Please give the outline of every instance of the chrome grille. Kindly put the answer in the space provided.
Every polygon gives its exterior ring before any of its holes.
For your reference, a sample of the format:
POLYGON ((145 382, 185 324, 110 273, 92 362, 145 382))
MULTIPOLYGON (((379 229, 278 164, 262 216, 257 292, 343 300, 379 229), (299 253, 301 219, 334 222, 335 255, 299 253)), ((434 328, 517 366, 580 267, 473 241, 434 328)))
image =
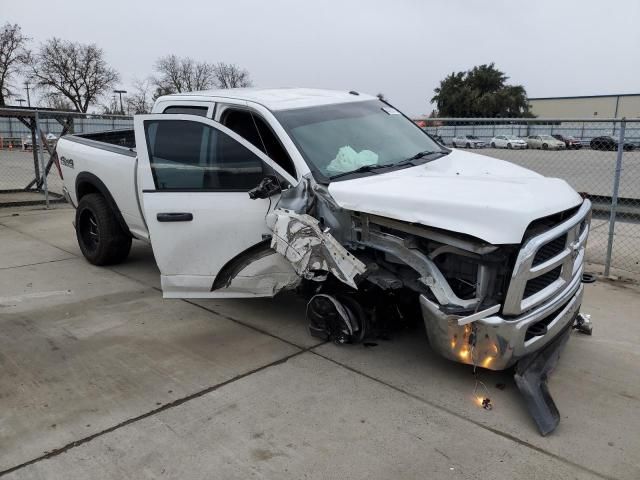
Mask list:
POLYGON ((561 275, 561 271, 562 267, 559 266, 546 273, 527 281, 524 292, 523 297, 527 298, 534 294, 535 294, 542 290, 558 279, 561 275))
POLYGON ((581 275, 591 216, 591 202, 586 199, 574 215, 546 231, 526 240, 521 249, 516 261, 503 307, 503 314, 508 315, 518 315, 550 299, 562 291, 576 275, 581 275))
POLYGON ((534 258, 533 262, 533 266, 536 266, 554 257, 560 253, 566 246, 566 234, 555 239, 544 245, 539 249, 534 258))

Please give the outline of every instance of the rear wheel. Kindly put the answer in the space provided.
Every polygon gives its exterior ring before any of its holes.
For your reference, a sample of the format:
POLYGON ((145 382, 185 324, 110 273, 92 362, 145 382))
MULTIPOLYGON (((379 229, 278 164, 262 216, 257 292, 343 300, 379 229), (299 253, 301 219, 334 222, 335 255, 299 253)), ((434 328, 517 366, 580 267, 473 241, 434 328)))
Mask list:
POLYGON ((471 148, 471 147, 470 143, 467 143, 466 146, 466 148, 471 148))
POLYGON ((496 148, 496 146, 495 142, 491 142, 491 146, 492 148, 496 148))
POLYGON ((542 149, 547 150, 548 148, 548 144, 544 143, 542 145, 542 149))
POLYGON ((75 223, 77 240, 82 253, 89 262, 95 265, 104 265, 120 263, 125 260, 130 251, 132 239, 130 235, 122 229, 113 211, 103 196, 96 193, 92 193, 83 196, 78 205, 75 223))
POLYGON ((508 149, 512 149, 513 148, 511 143, 508 143, 507 146, 508 149))
POLYGON ((457 147, 456 143, 454 142, 452 142, 452 145, 454 148, 457 147))

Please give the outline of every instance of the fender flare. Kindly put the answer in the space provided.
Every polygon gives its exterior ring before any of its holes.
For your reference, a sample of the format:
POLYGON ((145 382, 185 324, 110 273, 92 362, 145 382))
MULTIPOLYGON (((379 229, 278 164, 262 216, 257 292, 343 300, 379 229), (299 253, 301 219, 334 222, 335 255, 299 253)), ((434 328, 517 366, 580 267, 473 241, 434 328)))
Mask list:
POLYGON ((75 185, 76 196, 78 203, 83 196, 94 191, 98 192, 106 199, 109 206, 113 211, 120 226, 128 235, 133 236, 130 231, 128 226, 125 221, 118 206, 110 192, 104 183, 95 175, 89 172, 83 171, 76 176, 75 185), (84 190, 83 185, 87 185, 91 188, 88 192, 80 194, 84 190))

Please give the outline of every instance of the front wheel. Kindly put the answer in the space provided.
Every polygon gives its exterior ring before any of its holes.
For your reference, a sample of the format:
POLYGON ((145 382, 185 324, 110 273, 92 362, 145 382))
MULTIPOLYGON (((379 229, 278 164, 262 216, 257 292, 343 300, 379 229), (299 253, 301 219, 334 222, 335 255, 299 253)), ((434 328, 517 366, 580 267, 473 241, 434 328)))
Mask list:
POLYGON ((513 148, 511 143, 508 143, 507 146, 508 149, 512 149, 513 148))
POLYGON ((548 144, 544 143, 542 145, 542 149, 545 150, 549 149, 548 148, 548 144))
POLYGON ((466 146, 466 148, 471 148, 471 147, 470 143, 467 143, 466 146))
POLYGON ((496 148, 496 146, 495 142, 491 142, 491 148, 496 148))
POLYGON ((82 253, 89 262, 95 265, 104 265, 120 263, 125 260, 130 251, 132 239, 130 235, 122 229, 113 211, 103 196, 95 192, 82 197, 78 205, 75 222, 77 240, 82 253))
POLYGON ((452 147, 456 148, 457 146, 455 142, 452 142, 452 147))

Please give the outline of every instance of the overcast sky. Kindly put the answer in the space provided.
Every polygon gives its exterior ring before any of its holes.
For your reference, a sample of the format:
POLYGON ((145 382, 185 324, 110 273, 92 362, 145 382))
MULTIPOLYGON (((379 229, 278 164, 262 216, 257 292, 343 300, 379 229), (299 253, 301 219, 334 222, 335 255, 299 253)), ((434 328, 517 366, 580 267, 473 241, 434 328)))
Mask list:
POLYGON ((493 62, 510 76, 510 82, 524 85, 530 97, 582 95, 640 92, 640 0, 503 0, 467 1, 369 0, 356 1, 340 0, 309 1, 293 0, 152 0, 66 0, 32 0, 28 1, 0 0, 0 22, 18 23, 37 43, 51 36, 97 44, 104 49, 109 63, 121 72, 124 89, 129 87, 133 79, 149 76, 156 58, 170 53, 213 62, 223 61, 237 64, 249 70, 255 87, 297 86, 357 90, 375 94, 382 91, 390 101, 410 115, 431 112, 430 100, 439 81, 451 71, 465 70, 479 64, 493 62))

